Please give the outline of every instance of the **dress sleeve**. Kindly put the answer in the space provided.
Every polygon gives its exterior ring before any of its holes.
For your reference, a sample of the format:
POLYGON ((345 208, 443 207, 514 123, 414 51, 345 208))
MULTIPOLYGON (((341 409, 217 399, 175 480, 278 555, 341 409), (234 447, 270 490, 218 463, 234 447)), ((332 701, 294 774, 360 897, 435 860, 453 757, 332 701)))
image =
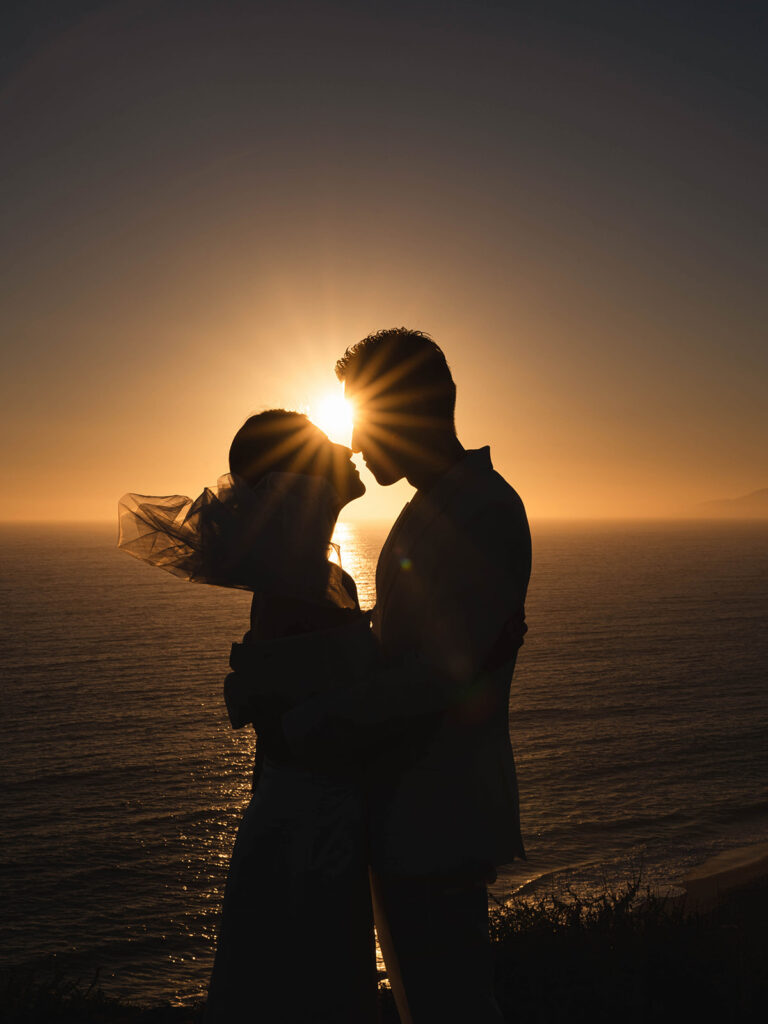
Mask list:
POLYGON ((348 624, 325 629, 318 629, 263 642, 233 644, 230 662, 233 671, 225 681, 224 696, 232 728, 239 728, 254 721, 259 708, 276 706, 286 708, 311 699, 319 694, 352 684, 363 675, 370 675, 378 661, 378 647, 372 633, 368 616, 348 614, 348 624))

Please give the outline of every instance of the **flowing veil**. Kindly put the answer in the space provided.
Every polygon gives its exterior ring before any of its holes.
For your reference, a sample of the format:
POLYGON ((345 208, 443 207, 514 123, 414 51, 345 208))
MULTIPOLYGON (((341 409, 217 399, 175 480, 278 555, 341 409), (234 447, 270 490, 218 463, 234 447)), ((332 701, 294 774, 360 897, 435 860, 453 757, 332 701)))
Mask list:
POLYGON ((182 495, 151 496, 129 493, 120 498, 118 547, 133 556, 189 581, 334 603, 340 607, 355 608, 355 603, 343 586, 341 568, 327 559, 338 506, 338 495, 326 480, 306 474, 270 473, 253 488, 236 475, 221 476, 215 489, 207 488, 194 500, 182 495))

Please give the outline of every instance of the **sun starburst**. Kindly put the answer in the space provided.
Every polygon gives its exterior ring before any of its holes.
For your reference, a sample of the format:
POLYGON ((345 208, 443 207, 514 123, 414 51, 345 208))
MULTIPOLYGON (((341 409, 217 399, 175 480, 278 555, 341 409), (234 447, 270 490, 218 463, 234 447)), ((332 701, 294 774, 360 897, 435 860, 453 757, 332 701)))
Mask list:
POLYGON ((352 408, 340 392, 330 392, 320 396, 309 405, 307 412, 309 419, 325 433, 333 442, 350 445, 352 431, 352 408))

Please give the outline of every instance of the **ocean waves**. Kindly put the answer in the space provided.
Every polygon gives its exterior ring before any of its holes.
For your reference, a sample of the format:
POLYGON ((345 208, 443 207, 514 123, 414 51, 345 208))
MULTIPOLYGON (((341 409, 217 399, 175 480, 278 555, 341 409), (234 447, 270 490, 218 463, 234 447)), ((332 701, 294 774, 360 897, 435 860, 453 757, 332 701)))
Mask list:
MULTIPOLYGON (((5 672, 0 801, 4 825, 0 855, 0 895, 7 910, 1 927, 6 963, 57 966, 86 979, 100 966, 107 991, 145 1000, 186 1001, 205 991, 229 855, 240 815, 249 798, 253 733, 231 731, 220 695, 231 642, 247 629, 248 594, 182 583, 119 554, 110 528, 3 529, 0 640, 5 672)), ((529 859, 500 872, 496 896, 570 886, 588 892, 641 871, 647 884, 673 888, 687 869, 724 849, 768 840, 767 673, 768 529, 763 525, 534 526, 535 564, 528 605, 529 630, 513 683, 509 720, 518 768, 524 836, 529 859)), ((344 565, 357 577, 363 605, 372 605, 375 559, 385 531, 347 525, 339 537, 344 565)))

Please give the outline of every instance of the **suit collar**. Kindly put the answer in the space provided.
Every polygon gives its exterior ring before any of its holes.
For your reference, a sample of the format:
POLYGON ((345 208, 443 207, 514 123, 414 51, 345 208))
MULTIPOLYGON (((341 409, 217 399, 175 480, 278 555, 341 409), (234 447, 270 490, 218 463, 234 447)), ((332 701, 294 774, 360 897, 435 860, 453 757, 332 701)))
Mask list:
POLYGON ((467 450, 464 456, 442 477, 427 491, 417 491, 411 503, 405 527, 410 544, 429 526, 431 522, 456 500, 471 501, 477 490, 473 483, 473 477, 493 471, 489 446, 474 450, 467 450))
POLYGON ((472 484, 472 478, 486 474, 493 471, 489 445, 475 450, 467 450, 463 457, 427 491, 417 491, 413 499, 405 506, 387 538, 379 560, 380 571, 377 575, 377 605, 382 608, 399 574, 399 553, 413 551, 423 535, 436 518, 457 501, 464 505, 459 514, 461 518, 470 516, 477 501, 484 501, 483 488, 472 484))
POLYGON ((417 491, 416 498, 425 501, 438 508, 442 507, 452 494, 463 482, 476 473, 490 472, 493 468, 490 457, 490 449, 488 445, 478 449, 466 450, 463 456, 426 492, 417 491))

